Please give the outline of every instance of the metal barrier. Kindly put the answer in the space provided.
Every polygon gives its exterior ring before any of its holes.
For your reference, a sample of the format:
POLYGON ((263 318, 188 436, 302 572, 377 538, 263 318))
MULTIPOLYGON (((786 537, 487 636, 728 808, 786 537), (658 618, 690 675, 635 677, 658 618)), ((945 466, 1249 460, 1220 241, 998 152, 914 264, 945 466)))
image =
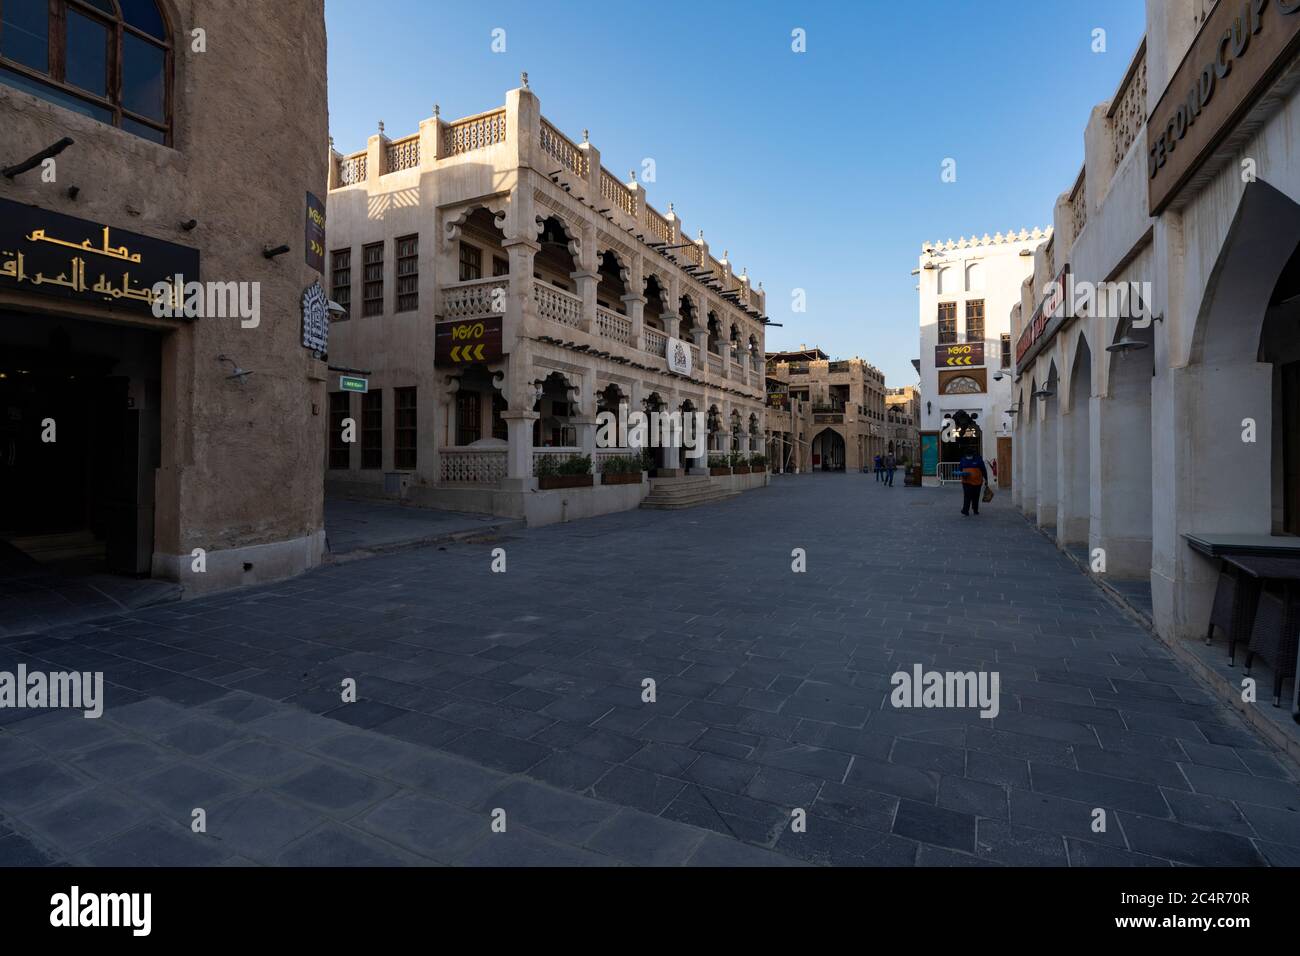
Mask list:
POLYGON ((941 484, 954 483, 961 483, 962 476, 958 462, 941 462, 937 464, 937 475, 941 484))

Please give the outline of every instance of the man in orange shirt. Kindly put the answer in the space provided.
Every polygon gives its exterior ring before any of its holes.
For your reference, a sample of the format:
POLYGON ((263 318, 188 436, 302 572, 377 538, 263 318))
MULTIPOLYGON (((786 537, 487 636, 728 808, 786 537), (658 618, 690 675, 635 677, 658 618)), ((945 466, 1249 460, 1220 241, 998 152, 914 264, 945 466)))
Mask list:
POLYGON ((962 474, 963 503, 962 514, 967 516, 973 507, 974 515, 978 515, 982 489, 988 481, 988 473, 986 464, 977 450, 963 456, 959 463, 959 469, 962 474))

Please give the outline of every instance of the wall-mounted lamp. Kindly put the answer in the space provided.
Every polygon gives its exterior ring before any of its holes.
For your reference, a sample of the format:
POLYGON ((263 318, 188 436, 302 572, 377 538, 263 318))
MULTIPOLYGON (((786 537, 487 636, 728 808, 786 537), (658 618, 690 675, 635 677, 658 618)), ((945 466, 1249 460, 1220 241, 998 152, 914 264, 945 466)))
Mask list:
POLYGON ((1045 399, 1054 396, 1055 394, 1054 390, 1044 387, 1032 393, 1032 397, 1036 398, 1045 399))
POLYGON ((1148 348, 1148 343, 1138 340, 1132 339, 1125 337, 1106 347, 1106 351, 1110 352, 1124 354, 1128 352, 1148 348))
POLYGON ((252 371, 243 369, 232 359, 223 354, 217 357, 219 362, 226 362, 232 365, 233 371, 231 375, 227 376, 227 379, 234 380, 241 386, 245 385, 247 377, 253 373, 252 371))
POLYGON ((272 248, 268 246, 264 246, 263 253, 264 257, 268 259, 273 259, 290 251, 290 246, 286 244, 272 248))

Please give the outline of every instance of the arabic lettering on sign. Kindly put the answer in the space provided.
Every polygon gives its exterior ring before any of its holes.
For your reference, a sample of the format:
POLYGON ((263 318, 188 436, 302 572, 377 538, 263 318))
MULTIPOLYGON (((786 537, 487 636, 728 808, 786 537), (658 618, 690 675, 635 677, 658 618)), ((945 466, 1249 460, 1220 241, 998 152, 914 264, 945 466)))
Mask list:
POLYGON ((128 239, 123 243, 121 230, 115 243, 112 228, 0 199, 0 279, 34 292, 95 299, 150 310, 159 296, 154 287, 159 277, 168 276, 180 266, 189 274, 197 275, 199 254, 195 250, 127 233, 128 239), (78 238, 91 233, 93 238, 78 238), (103 259, 116 261, 106 265, 103 259))

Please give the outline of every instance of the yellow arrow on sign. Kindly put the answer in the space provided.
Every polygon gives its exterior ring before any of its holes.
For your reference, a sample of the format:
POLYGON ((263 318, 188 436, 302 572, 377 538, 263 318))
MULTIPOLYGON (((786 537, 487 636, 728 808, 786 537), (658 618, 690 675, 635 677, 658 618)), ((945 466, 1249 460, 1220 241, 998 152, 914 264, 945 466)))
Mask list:
POLYGON ((460 362, 460 346, 453 346, 450 351, 450 357, 453 362, 460 362))
POLYGON ((476 353, 473 357, 478 360, 482 360, 484 357, 484 352, 485 344, 481 343, 473 347, 476 353))
POLYGON ((946 360, 946 364, 950 366, 960 365, 964 365, 968 366, 972 364, 972 356, 963 356, 965 357, 951 358, 951 357, 946 360))

